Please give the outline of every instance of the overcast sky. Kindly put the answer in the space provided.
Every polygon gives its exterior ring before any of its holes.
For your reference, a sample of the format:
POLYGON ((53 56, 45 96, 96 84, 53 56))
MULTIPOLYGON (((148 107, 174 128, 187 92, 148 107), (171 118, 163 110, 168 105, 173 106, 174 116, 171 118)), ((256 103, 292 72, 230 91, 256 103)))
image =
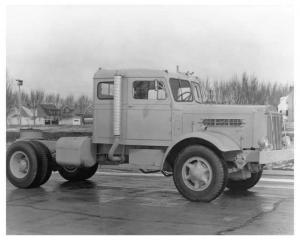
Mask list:
POLYGON ((252 7, 208 6, 165 6, 150 7, 142 6, 119 6, 115 7, 101 6, 86 7, 78 6, 9 6, 7 10, 7 68, 10 76, 24 80, 24 89, 28 90, 32 88, 44 89, 48 92, 58 92, 63 95, 72 94, 76 96, 83 94, 92 94, 92 78, 94 73, 99 67, 112 69, 117 68, 154 68, 175 71, 178 64, 182 71, 192 70, 200 77, 204 78, 208 77, 213 80, 228 79, 233 75, 245 72, 256 75, 262 81, 276 81, 282 83, 293 83, 293 17, 291 8, 280 6, 252 7))

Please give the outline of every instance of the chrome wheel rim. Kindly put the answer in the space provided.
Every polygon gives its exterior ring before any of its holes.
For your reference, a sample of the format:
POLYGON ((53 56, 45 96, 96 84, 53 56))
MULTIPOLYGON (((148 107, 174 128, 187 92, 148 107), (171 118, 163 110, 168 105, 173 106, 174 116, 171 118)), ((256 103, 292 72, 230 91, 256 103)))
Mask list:
POLYGON ((210 164, 204 159, 200 157, 192 157, 187 160, 184 164, 182 168, 182 174, 183 180, 186 186, 190 189, 194 191, 202 191, 206 189, 210 184, 212 180, 212 170, 210 164))
POLYGON ((13 176, 16 178, 22 179, 22 178, 26 177, 29 171, 30 165, 29 159, 27 155, 24 152, 20 151, 15 151, 10 158, 10 170, 13 176))

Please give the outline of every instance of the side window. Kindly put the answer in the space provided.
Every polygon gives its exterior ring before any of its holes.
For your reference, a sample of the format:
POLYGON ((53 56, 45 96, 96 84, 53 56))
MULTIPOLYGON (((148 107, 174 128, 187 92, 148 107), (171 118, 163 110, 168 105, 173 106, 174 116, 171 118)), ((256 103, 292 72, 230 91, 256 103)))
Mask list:
POLYGON ((113 84, 115 83, 111 82, 100 82, 99 84, 98 82, 97 91, 97 95, 99 99, 113 99, 114 86, 113 84))
POLYGON ((134 81, 133 84, 133 97, 134 99, 153 100, 163 100, 167 98, 166 90, 162 81, 154 80, 152 81, 134 81))

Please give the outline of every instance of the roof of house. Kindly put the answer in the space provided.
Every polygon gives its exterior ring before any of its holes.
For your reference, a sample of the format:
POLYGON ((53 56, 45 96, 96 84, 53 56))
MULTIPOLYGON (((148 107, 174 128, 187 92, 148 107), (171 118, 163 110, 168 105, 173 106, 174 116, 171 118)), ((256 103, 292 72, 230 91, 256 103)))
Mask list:
POLYGON ((62 106, 60 110, 61 110, 61 117, 64 118, 70 118, 76 116, 76 112, 74 107, 67 105, 63 105, 65 106, 62 106))
POLYGON ((43 117, 56 116, 54 117, 60 116, 60 109, 59 109, 53 104, 39 104, 38 108, 37 109, 37 116, 39 117, 43 117))
MULTIPOLYGON (((27 108, 28 107, 21 106, 21 116, 24 117, 32 118, 33 117, 33 113, 31 109, 27 108)), ((8 116, 9 118, 18 117, 19 115, 19 109, 16 107, 14 107, 10 112, 8 116)))

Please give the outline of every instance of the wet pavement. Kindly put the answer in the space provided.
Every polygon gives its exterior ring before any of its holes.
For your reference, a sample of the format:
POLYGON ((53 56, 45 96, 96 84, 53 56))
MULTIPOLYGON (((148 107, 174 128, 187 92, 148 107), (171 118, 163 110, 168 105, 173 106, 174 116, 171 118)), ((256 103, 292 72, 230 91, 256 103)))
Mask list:
POLYGON ((278 176, 264 175, 262 179, 257 186, 244 193, 235 193, 227 190, 217 199, 209 203, 199 203, 189 202, 180 195, 175 188, 171 177, 167 178, 156 174, 146 175, 130 173, 104 171, 106 172, 99 172, 88 181, 73 183, 67 182, 55 172, 48 182, 38 189, 17 189, 7 182, 7 234, 118 234, 199 234, 203 235, 214 234, 293 234, 294 203, 293 176, 278 176))

